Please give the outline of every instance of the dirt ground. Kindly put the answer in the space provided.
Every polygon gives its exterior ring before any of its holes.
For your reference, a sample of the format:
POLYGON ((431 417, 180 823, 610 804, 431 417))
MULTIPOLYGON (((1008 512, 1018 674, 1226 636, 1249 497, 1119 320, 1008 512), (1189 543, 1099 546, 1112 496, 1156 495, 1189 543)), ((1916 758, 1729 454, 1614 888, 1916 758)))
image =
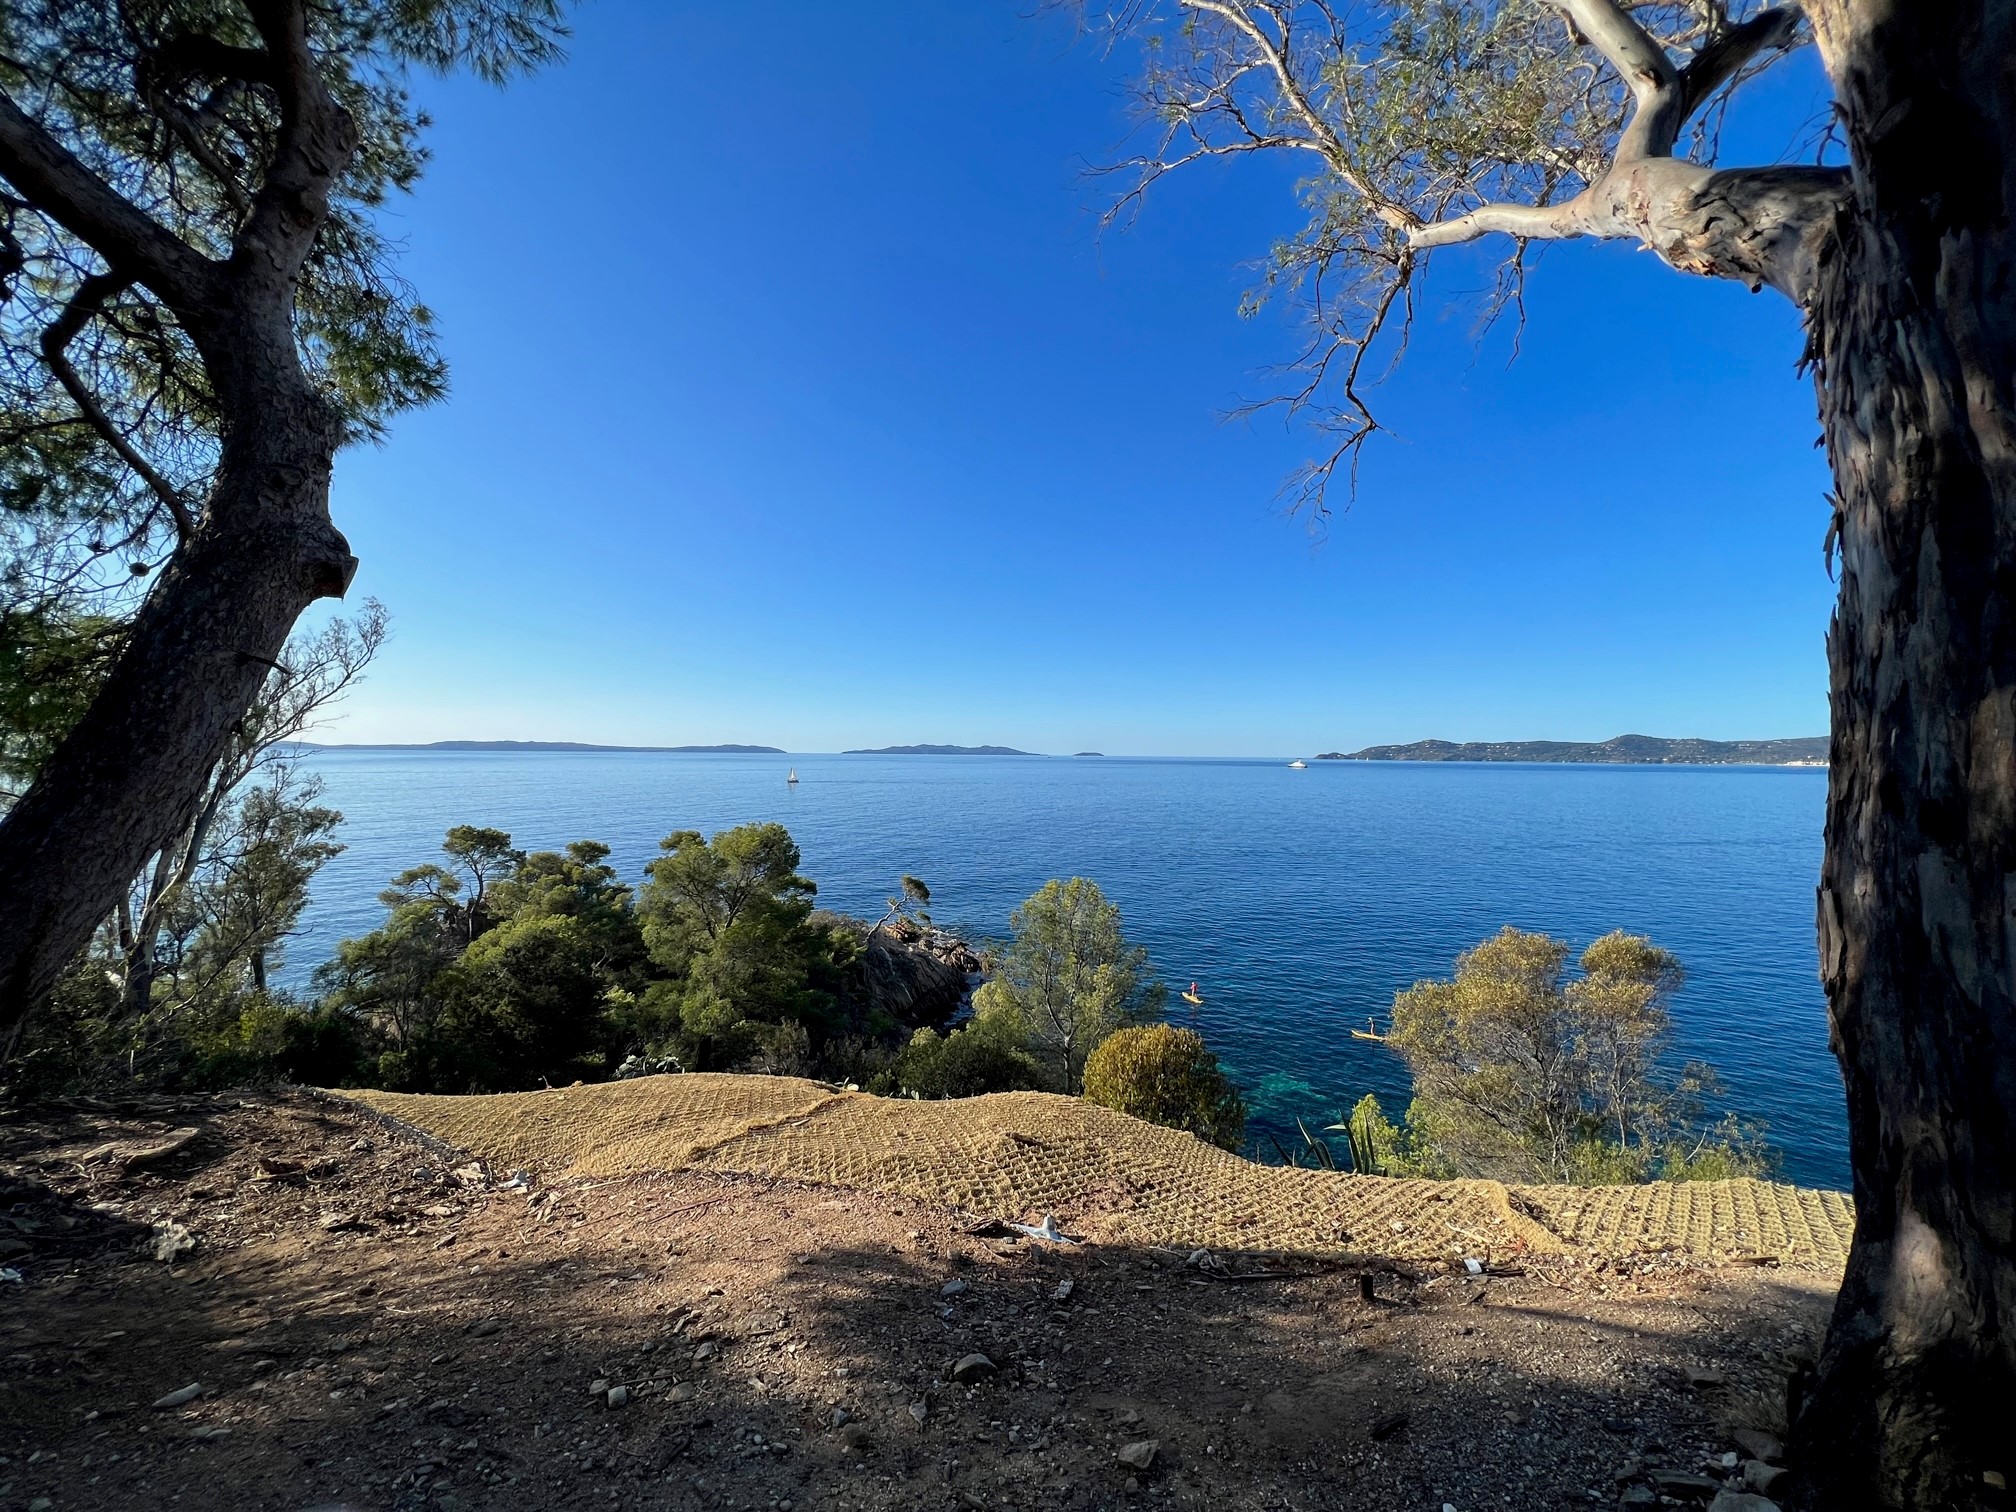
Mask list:
POLYGON ((1043 1243, 970 1214, 905 1199, 708 1173, 518 1186, 355 1106, 291 1092, 37 1110, 0 1128, 0 1509, 287 1509, 811 1508, 1480 1509, 1704 1505, 1725 1485, 1760 1482, 1787 1375, 1818 1337, 1832 1289, 1826 1274, 1759 1267, 1709 1269, 1668 1257, 1534 1260, 1505 1275, 1405 1264, 1318 1265, 1266 1256, 1043 1243))

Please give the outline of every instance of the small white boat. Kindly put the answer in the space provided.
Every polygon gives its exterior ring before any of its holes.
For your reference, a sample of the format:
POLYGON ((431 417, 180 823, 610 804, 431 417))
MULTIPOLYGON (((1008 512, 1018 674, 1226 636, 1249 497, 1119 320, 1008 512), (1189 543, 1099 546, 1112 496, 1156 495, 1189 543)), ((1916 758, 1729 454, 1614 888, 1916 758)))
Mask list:
POLYGON ((787 785, 798 785, 799 779, 794 767, 789 772, 787 779, 787 785))
POLYGON ((1298 758, 1289 763, 1290 769, 1307 769, 1307 762, 1298 758))

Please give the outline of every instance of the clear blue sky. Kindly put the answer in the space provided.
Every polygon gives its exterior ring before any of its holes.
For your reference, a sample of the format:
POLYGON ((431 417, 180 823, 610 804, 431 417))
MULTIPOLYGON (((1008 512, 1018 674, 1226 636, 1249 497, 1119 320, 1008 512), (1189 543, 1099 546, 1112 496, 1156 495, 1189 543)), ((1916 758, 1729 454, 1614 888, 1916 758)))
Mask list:
MULTIPOLYGON (((355 587, 391 608, 396 637, 327 740, 521 738, 646 743, 749 741, 806 751, 920 740, 1149 754, 1302 753, 1408 739, 1602 738, 1625 731, 1738 739, 1825 731, 1824 470, 1794 312, 1779 298, 1680 276, 1625 246, 1558 246, 1540 261, 1518 361, 1501 334, 1478 344, 1461 292, 1485 282, 1482 261, 1444 253, 1407 362, 1380 402, 1399 435, 1367 453, 1356 500, 1318 542, 1281 511, 1278 486, 1316 442, 1273 421, 1223 422, 1298 338, 1285 315, 1237 316, 1254 260, 1297 219, 1285 167, 1232 162, 1165 185, 1130 232, 1098 235, 1103 189, 1080 174, 1122 143, 1124 65, 1018 0, 945 5, 785 3, 747 12, 665 0, 600 0, 579 10, 570 62, 500 93, 466 80, 425 83, 435 160, 417 196, 395 208, 408 275, 438 314, 454 376, 448 403, 400 420, 388 445, 339 460, 335 507, 363 564, 355 587)), ((1795 72, 1753 131, 1776 150, 1809 94, 1795 72)))

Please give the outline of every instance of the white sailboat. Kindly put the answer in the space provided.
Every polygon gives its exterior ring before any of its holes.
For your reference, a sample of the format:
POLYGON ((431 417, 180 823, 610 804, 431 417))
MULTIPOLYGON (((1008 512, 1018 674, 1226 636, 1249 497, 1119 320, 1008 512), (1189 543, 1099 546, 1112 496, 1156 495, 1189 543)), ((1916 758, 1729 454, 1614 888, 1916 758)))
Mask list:
POLYGON ((787 779, 787 785, 798 785, 799 779, 794 767, 789 772, 787 779))

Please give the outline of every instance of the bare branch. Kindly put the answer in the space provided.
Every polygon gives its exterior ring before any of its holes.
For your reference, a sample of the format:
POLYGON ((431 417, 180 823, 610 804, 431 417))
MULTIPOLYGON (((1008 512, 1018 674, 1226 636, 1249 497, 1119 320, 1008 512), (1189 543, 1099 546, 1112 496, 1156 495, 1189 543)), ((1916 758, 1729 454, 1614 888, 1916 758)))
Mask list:
POLYGON ((1248 0, 1180 0, 1186 8, 1214 14, 1245 36, 1274 76, 1283 97, 1329 161, 1333 171, 1374 210, 1375 214, 1393 230, 1406 231, 1419 223, 1417 216, 1390 201, 1358 173, 1342 140, 1316 108, 1287 58, 1285 29, 1279 44, 1253 19, 1248 0))
POLYGON ((1805 14, 1797 3, 1768 9, 1712 39, 1680 70, 1681 121, 1688 119, 1720 88, 1763 51, 1788 47, 1797 37, 1805 14))
POLYGON ((1621 75, 1641 110, 1679 82, 1678 71, 1664 48, 1612 0, 1551 0, 1554 5, 1566 14, 1577 37, 1595 48, 1621 75))
POLYGON ((1472 241, 1491 233, 1504 233, 1523 239, 1565 239, 1590 234, 1585 195, 1559 204, 1541 207, 1513 204, 1489 204, 1450 220, 1431 223, 1409 233, 1410 244, 1420 251, 1472 241))

